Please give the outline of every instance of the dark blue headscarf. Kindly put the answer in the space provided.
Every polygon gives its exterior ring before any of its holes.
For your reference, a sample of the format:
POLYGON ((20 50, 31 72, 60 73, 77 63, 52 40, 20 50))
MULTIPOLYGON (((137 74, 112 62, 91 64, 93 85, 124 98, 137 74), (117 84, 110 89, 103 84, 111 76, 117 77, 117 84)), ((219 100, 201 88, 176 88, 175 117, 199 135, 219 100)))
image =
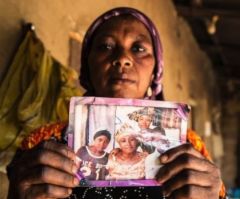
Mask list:
POLYGON ((94 95, 92 85, 90 81, 89 69, 88 62, 88 58, 93 39, 95 32, 103 23, 107 21, 113 17, 116 17, 122 15, 131 15, 143 23, 149 32, 151 36, 152 41, 155 60, 154 77, 151 87, 153 92, 152 91, 152 96, 148 97, 148 99, 156 99, 161 100, 163 99, 162 90, 162 86, 163 64, 163 52, 161 43, 159 35, 157 30, 155 26, 151 20, 147 16, 141 12, 137 10, 132 8, 121 7, 119 8, 115 8, 106 12, 97 18, 92 24, 87 31, 83 41, 82 50, 81 60, 80 81, 81 84, 86 90, 85 96, 94 95))

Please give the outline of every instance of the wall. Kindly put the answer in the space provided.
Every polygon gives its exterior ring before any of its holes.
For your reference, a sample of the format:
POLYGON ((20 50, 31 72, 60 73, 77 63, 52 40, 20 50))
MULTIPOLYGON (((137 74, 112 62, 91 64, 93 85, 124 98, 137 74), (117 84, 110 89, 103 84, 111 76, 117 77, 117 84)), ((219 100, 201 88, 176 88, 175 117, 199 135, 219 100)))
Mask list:
POLYGON ((35 26, 38 37, 42 40, 46 47, 58 61, 66 65, 68 64, 69 56, 69 36, 71 32, 75 32, 78 36, 81 39, 88 26, 98 15, 111 8, 118 6, 127 6, 134 7, 141 10, 145 13, 154 21, 158 28, 163 42, 165 67, 164 72, 164 93, 167 100, 179 101, 188 103, 194 107, 194 114, 190 122, 194 121, 194 127, 202 136, 208 144, 211 152, 211 138, 204 135, 205 129, 205 123, 212 120, 213 110, 220 108, 215 78, 211 68, 211 63, 204 53, 200 50, 195 40, 189 27, 183 19, 178 17, 175 9, 171 1, 161 0, 124 0, 120 1, 108 0, 90 0, 86 1, 82 0, 13 0, 4 1, 0 1, 0 23, 0 79, 2 78, 11 60, 21 36, 21 24, 28 22, 32 22, 35 26))
POLYGON ((113 1, 109 0, 104 1, 100 0, 88 0, 88 3, 82 0, 44 0, 40 1, 34 0, 9 0, 6 2, 0 0, 0 6, 1 10, 0 19, 3 23, 0 26, 0 44, 2 48, 0 48, 0 65, 1 77, 9 64, 21 35, 21 24, 25 22, 31 22, 35 25, 37 34, 44 43, 47 49, 49 49, 55 58, 65 65, 68 63, 69 53, 69 36, 70 32, 77 32, 80 38, 81 38, 92 20, 101 13, 113 7, 120 6, 128 6, 138 8, 147 14, 156 24, 160 32, 164 48, 165 71, 164 78, 164 90, 166 99, 170 100, 186 102, 196 106, 196 109, 199 109, 198 114, 199 121, 196 127, 199 132, 204 133, 204 121, 210 119, 211 103, 217 100, 212 96, 212 92, 215 88, 211 82, 214 82, 214 76, 211 70, 211 64, 205 54, 200 50, 195 41, 189 28, 184 20, 178 17, 171 1, 159 0, 153 0, 150 2, 146 0, 139 1, 135 0, 113 1))

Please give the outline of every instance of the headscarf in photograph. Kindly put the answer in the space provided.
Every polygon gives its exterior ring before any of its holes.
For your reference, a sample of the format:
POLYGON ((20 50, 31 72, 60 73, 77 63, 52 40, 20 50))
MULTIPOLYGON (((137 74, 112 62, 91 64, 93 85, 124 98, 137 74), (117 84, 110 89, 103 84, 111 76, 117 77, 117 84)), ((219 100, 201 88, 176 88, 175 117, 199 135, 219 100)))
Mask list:
POLYGON ((140 136, 138 132, 129 124, 127 123, 125 123, 121 125, 119 129, 118 128, 115 134, 115 138, 118 143, 120 139, 121 138, 125 136, 134 136, 138 141, 139 136, 140 136))
POLYGON ((144 107, 144 108, 133 112, 128 114, 128 116, 130 120, 134 120, 134 121, 138 122, 140 116, 141 117, 142 115, 146 115, 153 119, 155 111, 154 112, 154 108, 148 107, 144 107))

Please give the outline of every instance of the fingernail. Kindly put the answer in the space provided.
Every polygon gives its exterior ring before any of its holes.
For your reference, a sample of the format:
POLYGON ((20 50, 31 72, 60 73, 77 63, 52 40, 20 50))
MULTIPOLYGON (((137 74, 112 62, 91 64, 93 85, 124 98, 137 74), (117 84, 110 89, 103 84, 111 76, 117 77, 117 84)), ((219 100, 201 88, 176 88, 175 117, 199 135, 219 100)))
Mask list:
POLYGON ((163 181, 160 179, 158 179, 159 186, 160 184, 162 186, 163 185, 163 181))
POLYGON ((163 197, 169 197, 170 194, 165 191, 163 191, 163 197))
POLYGON ((72 173, 75 174, 77 173, 78 169, 79 168, 75 165, 73 165, 72 169, 72 173))
POLYGON ((162 192, 164 197, 168 197, 169 195, 169 194, 166 190, 163 184, 162 187, 162 192))
POLYGON ((78 178, 75 177, 74 179, 74 183, 73 181, 74 185, 77 185, 75 186, 79 185, 79 181, 78 178))
POLYGON ((72 193, 72 189, 68 189, 68 194, 70 195, 72 193))
POLYGON ((163 157, 162 155, 160 159, 161 163, 165 163, 168 159, 168 156, 167 155, 163 155, 163 157))
POLYGON ((75 162, 75 164, 79 167, 80 167, 81 159, 78 157, 76 157, 75 162))

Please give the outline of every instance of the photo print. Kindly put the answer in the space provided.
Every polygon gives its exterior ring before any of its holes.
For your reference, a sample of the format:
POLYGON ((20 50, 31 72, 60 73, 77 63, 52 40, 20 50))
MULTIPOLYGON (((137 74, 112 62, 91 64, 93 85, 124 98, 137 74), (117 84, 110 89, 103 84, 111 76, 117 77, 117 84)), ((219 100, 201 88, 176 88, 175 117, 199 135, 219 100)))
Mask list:
POLYGON ((70 120, 68 131, 68 145, 73 148, 78 156, 81 165, 78 174, 83 183, 82 186, 94 186, 98 187, 117 186, 153 186, 158 185, 155 180, 155 176, 161 165, 158 158, 163 152, 186 142, 187 119, 190 109, 186 104, 176 103, 164 101, 139 100, 133 99, 126 99, 87 97, 72 97, 70 105, 70 120))

